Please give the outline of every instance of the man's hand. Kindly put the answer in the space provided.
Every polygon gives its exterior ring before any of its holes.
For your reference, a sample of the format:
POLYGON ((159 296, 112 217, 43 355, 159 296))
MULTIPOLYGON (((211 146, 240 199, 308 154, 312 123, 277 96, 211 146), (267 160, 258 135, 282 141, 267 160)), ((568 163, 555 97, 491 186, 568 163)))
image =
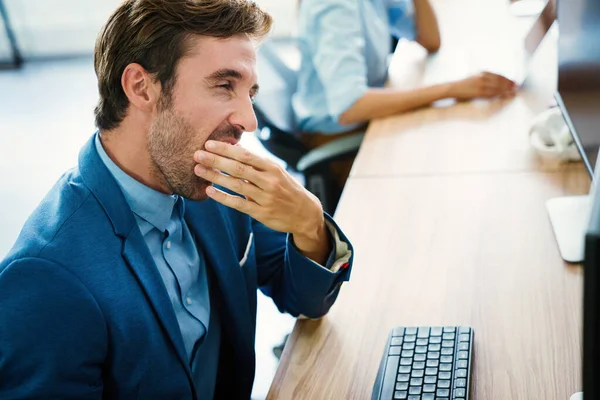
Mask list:
POLYGON ((294 180, 283 168, 267 159, 258 156, 241 147, 217 141, 207 141, 205 145, 206 151, 200 150, 195 153, 194 158, 197 163, 194 170, 195 174, 213 183, 231 190, 245 197, 232 196, 210 186, 206 190, 207 195, 215 201, 249 215, 266 226, 277 231, 291 233, 296 246, 302 254, 323 266, 330 250, 330 244, 320 201, 312 194, 294 180))
POLYGON ((452 83, 450 91, 450 96, 459 100, 470 100, 476 98, 483 98, 506 97, 514 94, 516 87, 514 82, 500 75, 488 72, 483 72, 477 75, 452 83))

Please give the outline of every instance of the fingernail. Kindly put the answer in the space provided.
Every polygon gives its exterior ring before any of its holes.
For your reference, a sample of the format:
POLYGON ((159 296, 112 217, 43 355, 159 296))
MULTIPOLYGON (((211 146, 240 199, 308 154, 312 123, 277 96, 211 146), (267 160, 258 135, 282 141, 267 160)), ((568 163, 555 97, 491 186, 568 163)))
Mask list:
POLYGON ((206 193, 209 195, 213 195, 217 192, 216 191, 213 186, 209 186, 208 188, 207 186, 206 193))
POLYGON ((205 144, 206 149, 211 150, 212 150, 216 149, 216 143, 213 141, 207 141, 205 144))
POLYGON ((207 154, 202 151, 198 151, 197 153, 196 151, 195 157, 197 161, 202 161, 207 159, 207 154))

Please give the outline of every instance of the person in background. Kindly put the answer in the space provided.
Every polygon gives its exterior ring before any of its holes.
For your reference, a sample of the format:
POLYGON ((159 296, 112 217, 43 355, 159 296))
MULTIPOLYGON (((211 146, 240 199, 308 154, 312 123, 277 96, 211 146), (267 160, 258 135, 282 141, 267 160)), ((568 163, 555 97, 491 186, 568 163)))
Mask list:
MULTIPOLYGON (((388 60, 393 36, 401 36, 415 40, 430 53, 437 52, 442 42, 436 17, 429 0, 301 0, 299 14, 299 38, 302 57, 297 90, 292 102, 299 130, 303 132, 301 139, 310 149, 339 137, 346 133, 364 129, 364 125, 372 119, 394 115, 424 106, 441 99, 450 98, 465 100, 510 95, 515 89, 515 84, 502 76, 485 72, 458 81, 407 90, 384 88, 388 71, 388 60)), ((346 177, 352 163, 345 170, 346 177)))
POLYGON ((258 90, 256 70, 256 43, 269 32, 271 17, 249 0, 126 0, 117 8, 98 36, 94 62, 100 97, 95 116, 98 129, 80 151, 78 166, 64 174, 29 218, 12 250, 0 264, 0 399, 249 399, 254 379, 257 288, 271 297, 281 311, 317 319, 328 312, 350 272, 353 256, 351 245, 330 216, 324 214, 320 202, 279 166, 236 145, 244 131, 254 131, 257 124, 251 101, 258 90))

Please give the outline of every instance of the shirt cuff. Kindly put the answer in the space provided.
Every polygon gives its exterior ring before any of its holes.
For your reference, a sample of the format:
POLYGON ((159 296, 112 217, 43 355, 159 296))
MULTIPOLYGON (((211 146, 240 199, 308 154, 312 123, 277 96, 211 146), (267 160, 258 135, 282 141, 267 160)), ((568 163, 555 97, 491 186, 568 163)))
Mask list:
POLYGON ((332 244, 332 250, 329 255, 325 266, 318 263, 313 260, 309 260, 315 264, 315 265, 330 271, 330 272, 335 273, 341 269, 346 268, 352 255, 352 251, 347 243, 342 240, 340 234, 334 224, 330 221, 326 219, 325 222, 330 237, 330 241, 332 244))

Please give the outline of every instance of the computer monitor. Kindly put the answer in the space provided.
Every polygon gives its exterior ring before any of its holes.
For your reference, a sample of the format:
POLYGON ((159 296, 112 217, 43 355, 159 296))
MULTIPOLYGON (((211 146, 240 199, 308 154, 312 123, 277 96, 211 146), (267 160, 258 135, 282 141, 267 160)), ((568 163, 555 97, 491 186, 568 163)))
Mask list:
MULTIPOLYGON (((600 33, 600 2, 596 0, 559 0, 557 6, 557 16, 559 32, 558 55, 559 61, 557 101, 592 180, 600 144, 600 43, 597 39, 600 33)), ((547 207, 561 255, 565 261, 575 263, 583 261, 584 255, 584 240, 591 209, 590 198, 586 196, 572 196, 549 200, 547 207)))

